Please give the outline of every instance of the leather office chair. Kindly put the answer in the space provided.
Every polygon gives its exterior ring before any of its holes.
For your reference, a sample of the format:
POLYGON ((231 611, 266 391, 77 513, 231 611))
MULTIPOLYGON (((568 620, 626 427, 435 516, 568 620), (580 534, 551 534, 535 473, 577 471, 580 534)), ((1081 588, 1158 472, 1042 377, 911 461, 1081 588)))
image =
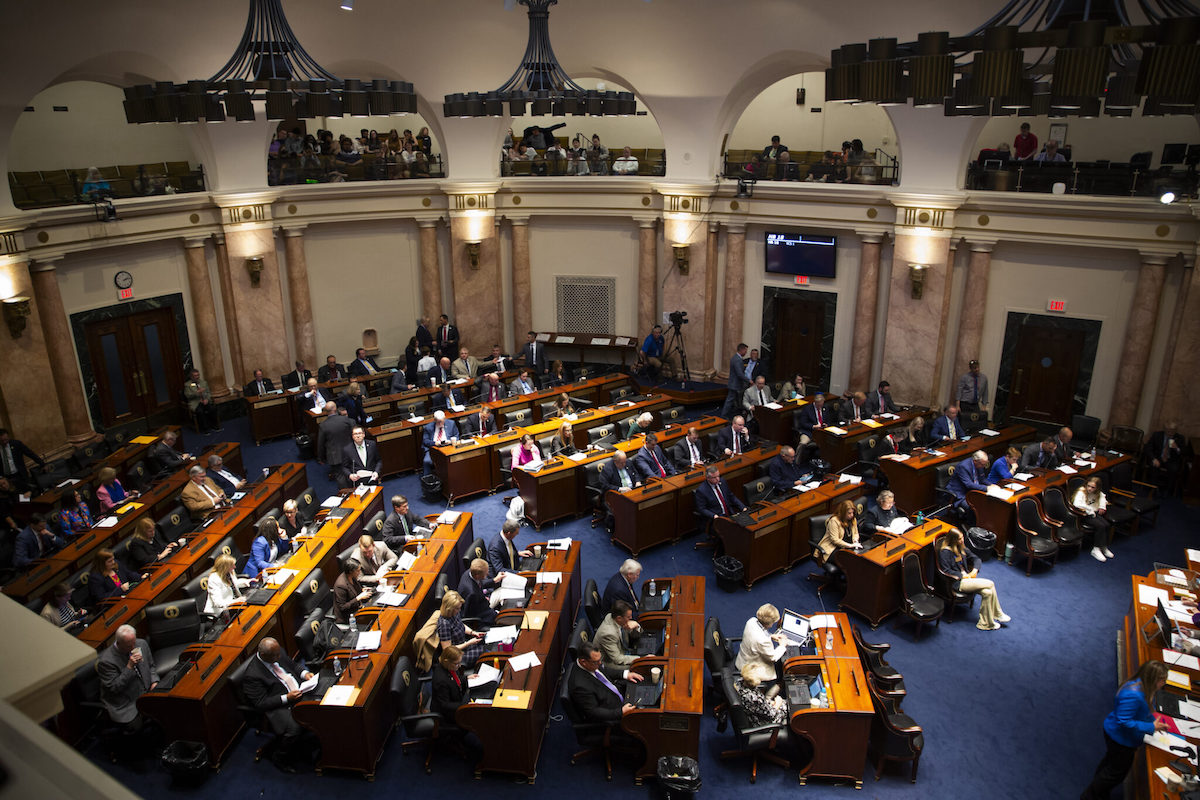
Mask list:
POLYGON ((318 567, 313 569, 301 582, 296 588, 294 593, 305 617, 319 608, 327 613, 331 613, 332 601, 331 589, 325 580, 322 570, 318 567))
POLYGON ((436 579, 432 590, 434 601, 440 604, 440 602, 449 588, 449 580, 446 573, 440 573, 436 579))
POLYGON ((683 422, 686 417, 686 410, 683 406, 675 405, 667 408, 657 413, 660 428, 668 424, 679 424, 683 422))
POLYGON ((237 545, 233 535, 226 537, 220 541, 210 554, 210 558, 213 562, 221 555, 231 555, 235 560, 235 573, 242 574, 249 557, 243 554, 237 545))
POLYGON ((737 749, 722 751, 720 755, 722 760, 750 755, 752 763, 750 782, 755 783, 757 778, 758 764, 760 758, 788 769, 791 763, 777 754, 778 746, 788 742, 788 727, 786 723, 774 723, 752 724, 740 697, 736 691, 732 667, 727 667, 722 673, 722 685, 728 704, 730 721, 733 725, 738 745, 737 749))
POLYGON ((53 461, 48 461, 44 467, 34 465, 29 468, 29 474, 37 489, 36 495, 44 492, 70 478, 72 470, 69 457, 53 461))
POLYGON ((271 757, 281 742, 281 737, 272 731, 265 715, 255 707, 246 699, 243 688, 246 671, 253 658, 246 658, 233 672, 228 679, 229 683, 233 689, 236 700, 236 709, 242 713, 244 721, 259 734, 268 734, 270 737, 266 743, 256 749, 254 760, 259 763, 263 757, 271 757))
POLYGON ((156 525, 166 541, 170 542, 175 541, 196 528, 192 522, 186 508, 181 505, 177 505, 156 521, 156 525))
POLYGON ((955 608, 960 605, 970 608, 974 605, 976 593, 965 593, 954 589, 955 577, 943 569, 936 555, 940 550, 945 539, 945 534, 935 539, 934 548, 934 580, 933 585, 935 593, 946 602, 949 612, 946 616, 947 623, 952 623, 955 608))
POLYGON ((390 686, 390 693, 395 703, 398 714, 397 725, 402 727, 409 739, 400 743, 404 754, 412 747, 425 743, 427 747, 424 768, 427 775, 432 773, 432 760, 437 748, 438 742, 458 733, 459 729, 436 712, 421 712, 421 680, 418 676, 411 660, 406 656, 401 656, 395 665, 390 686))
POLYGON ((589 500, 592 510, 591 525, 593 529, 597 522, 607 519, 607 508, 604 502, 605 491, 601 483, 600 474, 605 465, 611 460, 611 456, 588 464, 584 467, 585 471, 585 493, 589 500))
POLYGON ((566 656, 567 662, 572 662, 577 659, 580 648, 585 644, 591 641, 593 633, 589 619, 585 616, 578 620, 572 632, 567 647, 566 656))
POLYGON ((306 524, 312 522, 316 514, 320 509, 320 502, 317 498, 315 490, 311 487, 306 487, 295 499, 297 504, 298 514, 298 518, 306 524))
POLYGON ((471 562, 477 558, 487 560, 487 545, 482 537, 477 537, 468 548, 463 557, 463 567, 464 571, 469 570, 471 562))
POLYGON ((71 683, 73 689, 75 713, 80 714, 89 728, 95 723, 97 737, 111 763, 142 760, 145 755, 144 737, 139 733, 129 733, 125 727, 111 721, 101 697, 101 681, 96 669, 97 661, 92 662, 77 669, 71 683))
POLYGON ((857 625, 851 625, 852 633, 856 648, 861 661, 881 685, 893 691, 904 691, 903 675, 889 664, 883 656, 892 645, 885 643, 868 643, 863 637, 861 631, 857 625))
POLYGON ((207 604, 208 593, 207 588, 208 580, 211 573, 207 571, 199 574, 182 587, 181 591, 187 597, 192 599, 195 603, 197 608, 197 612, 204 616, 204 609, 207 604))
POLYGON ((129 469, 126 474, 126 481, 130 489, 140 492, 145 492, 149 487, 153 477, 144 458, 134 463, 129 469))
POLYGON ((1110 431, 1109 448, 1130 455, 1136 458, 1140 457, 1145 432, 1139 428, 1131 426, 1119 426, 1113 425, 1110 431))
POLYGON ((107 455, 106 448, 103 442, 89 444, 77 449, 67 458, 72 473, 77 473, 87 471, 98 461, 107 455))
POLYGON ((1114 505, 1119 505, 1137 516, 1131 532, 1137 533, 1142 518, 1150 516, 1152 525, 1156 525, 1160 506, 1157 496, 1158 488, 1152 484, 1134 479, 1133 462, 1123 462, 1112 467, 1110 471, 1111 491, 1107 498, 1110 508, 1114 505))
POLYGON ((705 627, 704 654, 705 663, 710 675, 710 692, 714 705, 713 711, 718 723, 718 730, 723 731, 727 722, 727 701, 721 675, 735 660, 732 643, 741 641, 741 637, 728 638, 724 636, 718 617, 708 617, 705 627))
MULTIPOLYGON (((819 544, 824 536, 826 524, 830 516, 829 514, 811 516, 808 520, 809 528, 809 542, 814 563, 817 563, 816 558, 819 544)), ((840 573, 840 569, 830 561, 824 567, 818 572, 811 572, 806 576, 807 580, 816 581, 824 588, 840 573)))
POLYGON ((269 518, 278 521, 282 513, 279 507, 273 507, 263 514, 255 521, 254 526, 256 530, 264 522, 269 518))
POLYGON ((201 617, 194 601, 186 599, 151 606, 145 609, 147 632, 146 638, 153 654, 156 666, 162 675, 178 664, 184 651, 198 642, 203 634, 201 617))
POLYGON ((90 564, 88 564, 78 570, 68 578, 67 582, 71 589, 70 601, 72 606, 78 609, 83 608, 86 604, 89 596, 88 583, 90 571, 90 564))
POLYGON ((1071 427, 1073 435, 1072 446, 1078 448, 1089 449, 1096 444, 1100 429, 1101 421, 1098 417, 1080 414, 1076 414, 1072 416, 1071 427))
POLYGON ((551 457, 551 452, 552 444, 556 434, 552 432, 550 435, 544 436, 536 440, 539 448, 542 454, 543 459, 546 460, 551 457))
POLYGON ((902 591, 903 597, 902 612, 916 623, 916 639, 919 639, 925 624, 932 621, 938 625, 945 610, 945 603, 942 598, 936 596, 924 581, 919 555, 910 551, 902 557, 902 591))
POLYGON ((595 755, 602 755, 604 759, 606 780, 612 781, 612 762, 611 755, 613 734, 619 724, 618 722, 588 722, 577 709, 571 699, 569 690, 571 671, 578 668, 574 659, 569 659, 559 685, 559 701, 565 715, 570 723, 578 744, 583 748, 570 757, 570 764, 574 765, 581 759, 595 755))
POLYGON ((527 425, 532 424, 533 420, 532 408, 528 406, 527 407, 507 409, 503 411, 506 427, 521 427, 527 425))
POLYGON ((642 412, 637 413, 639 414, 632 415, 620 420, 616 427, 616 436, 619 441, 625 441, 627 438, 627 433, 631 424, 633 423, 642 412))
POLYGON ((890 708, 873 676, 868 673, 867 682, 875 712, 868 748, 869 754, 873 754, 876 764, 875 780, 879 781, 886 761, 911 761, 910 782, 915 783, 919 761, 924 743, 922 730, 911 717, 890 708))
POLYGON ((1025 553, 1027 557, 1026 576, 1030 575, 1034 559, 1049 561, 1052 566, 1059 552, 1059 545, 1053 540, 1053 530, 1043 517, 1037 499, 1032 497, 1018 499, 1017 508, 1017 523, 1013 537, 1014 549, 1025 553))
POLYGON ((358 546, 357 540, 355 540, 342 551, 338 554, 337 559, 339 574, 344 567, 345 562, 350 558, 354 551, 358 546))
POLYGON ((1046 488, 1042 495, 1043 515, 1051 523, 1054 541, 1062 548, 1074 547, 1078 550, 1082 548, 1086 520, 1068 506, 1064 498, 1062 489, 1056 486, 1046 488))
POLYGON ((1126 499, 1111 492, 1111 475, 1107 472, 1099 472, 1095 474, 1101 482, 1101 489, 1105 493, 1108 503, 1106 515, 1114 530, 1131 535, 1136 532, 1136 524, 1139 516, 1131 509, 1126 507, 1121 501, 1126 499))
POLYGON ((761 477, 745 484, 744 489, 747 505, 752 506, 764 500, 774 493, 775 487, 769 478, 761 477))
POLYGON ((552 401, 542 402, 539 405, 542 419, 547 420, 552 418, 558 416, 558 409, 555 401, 551 400, 552 401))
POLYGON ((628 386, 622 386, 610 390, 610 404, 621 400, 633 394, 633 390, 628 386))
POLYGON ((588 579, 585 585, 583 599, 583 606, 585 614, 594 631, 603 622, 605 615, 602 604, 602 598, 598 589, 598 585, 594 579, 588 579))
POLYGON ((614 425, 610 424, 595 427, 588 430, 589 444, 596 445, 614 444, 617 440, 617 434, 614 425))
POLYGON ((363 527, 362 534, 371 536, 374 539, 378 539, 382 536, 383 525, 386 518, 386 513, 381 510, 371 517, 363 527))
POLYGON ((938 466, 935 473, 935 487, 936 506, 950 505, 953 509, 953 504, 957 502, 957 498, 950 492, 946 488, 950 479, 954 474, 957 468, 957 463, 951 463, 938 466))

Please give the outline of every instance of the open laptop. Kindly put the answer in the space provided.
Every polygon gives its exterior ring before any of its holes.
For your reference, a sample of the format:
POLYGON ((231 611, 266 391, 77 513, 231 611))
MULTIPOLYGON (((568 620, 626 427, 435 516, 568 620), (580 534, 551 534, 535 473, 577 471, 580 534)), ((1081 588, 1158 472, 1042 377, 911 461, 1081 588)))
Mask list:
POLYGON ((785 609, 781 619, 781 631, 788 641, 783 658, 788 659, 808 655, 814 655, 816 651, 811 642, 810 629, 810 624, 807 618, 793 611, 785 609))
POLYGON ((664 611, 668 609, 670 598, 670 591, 669 587, 663 587, 653 596, 649 595, 646 587, 644 584, 641 602, 643 612, 653 612, 664 611))
POLYGON ((626 692, 626 702, 641 708, 657 706, 663 691, 663 681, 661 680, 657 683, 647 681, 630 685, 626 692))

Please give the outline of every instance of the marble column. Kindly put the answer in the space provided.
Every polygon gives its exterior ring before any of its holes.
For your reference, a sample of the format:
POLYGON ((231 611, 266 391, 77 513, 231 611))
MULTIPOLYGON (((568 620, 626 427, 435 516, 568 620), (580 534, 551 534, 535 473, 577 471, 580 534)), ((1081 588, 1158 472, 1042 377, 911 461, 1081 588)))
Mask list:
MULTIPOLYGON (((225 321, 226 341, 229 351, 231 367, 237 375, 245 372, 242 357, 239 328, 236 322, 237 312, 236 299, 234 295, 229 256, 224 235, 219 233, 213 237, 225 321)), ((227 394, 229 387, 222 387, 227 394)), ((211 379, 209 388, 213 387, 211 379)))
POLYGON ((193 350, 199 349, 200 363, 198 367, 209 386, 213 399, 227 396, 230 392, 225 372, 215 305, 205 248, 207 237, 193 237, 184 240, 190 298, 192 302, 193 321, 198 339, 197 346, 193 350))
POLYGON ((72 446, 79 447, 101 437, 93 429, 79 373, 69 324, 57 278, 55 262, 39 260, 31 268, 31 278, 49 362, 58 366, 51 372, 67 439, 72 446))
POLYGON ((286 271, 288 283, 288 292, 291 310, 296 357, 311 369, 318 364, 315 342, 315 331, 302 227, 288 227, 283 229, 285 240, 286 271))
POLYGON ((454 301, 454 322, 459 330, 462 344, 478 352, 486 352, 492 343, 503 341, 503 321, 498 311, 502 291, 497 239, 495 234, 494 213, 478 213, 473 215, 453 215, 450 222, 451 272, 454 301), (479 255, 475 265, 471 264, 467 248, 469 242, 479 242, 479 255))
POLYGON ((699 369, 692 372, 695 377, 713 374, 716 356, 716 344, 717 332, 716 315, 718 288, 718 266, 719 224, 713 221, 709 226, 707 240, 707 271, 705 277, 703 330, 704 330, 702 358, 699 369))
POLYGON ((990 266, 994 244, 985 242, 971 242, 962 301, 953 376, 959 376, 967 373, 969 362, 980 357, 990 274, 990 266))
POLYGON ((861 234, 860 268, 857 283, 857 293, 852 345, 850 373, 848 387, 852 390, 867 391, 870 381, 874 342, 882 235, 875 233, 861 234))
POLYGON ((938 390, 944 346, 944 310, 950 290, 950 242, 947 234, 931 235, 912 232, 910 228, 898 228, 895 234, 882 373, 891 384, 893 395, 898 403, 937 406, 941 404, 938 390), (924 264, 922 297, 913 298, 910 274, 912 264, 924 264))
POLYGON ((255 369, 261 368, 268 376, 287 373, 292 367, 283 306, 285 302, 275 231, 267 225, 252 225, 230 224, 224 230, 229 256, 229 274, 236 311, 234 321, 238 329, 241 348, 241 368, 232 376, 238 381, 249 380, 255 369), (247 267, 248 258, 262 258, 262 268, 255 279, 247 267))
POLYGON ((1167 257, 1159 255, 1143 254, 1125 333, 1121 358, 1118 364, 1119 379, 1116 383, 1107 422, 1110 426, 1115 425, 1134 426, 1136 422, 1160 306, 1161 295, 1165 278, 1167 257))
POLYGON ((745 287, 746 278, 745 261, 745 225, 728 225, 726 239, 726 259, 724 309, 724 316, 721 346, 722 357, 717 359, 722 376, 736 345, 742 341, 744 325, 745 287))
POLYGON ((436 324, 438 316, 442 313, 441 284, 441 275, 439 261, 437 234, 437 220, 422 220, 418 222, 419 228, 420 250, 421 288, 422 294, 421 315, 430 319, 430 330, 436 324))
POLYGON ((1197 278, 1195 255, 1181 255, 1182 272, 1170 329, 1163 358, 1163 366, 1147 431, 1158 430, 1164 421, 1171 420, 1179 423, 1181 432, 1190 437, 1200 436, 1200 421, 1193 412, 1192 387, 1195 376, 1195 366, 1200 360, 1200 284, 1197 278))
POLYGON ((511 218, 512 298, 513 328, 515 342, 524 343, 526 333, 533 329, 532 308, 532 284, 529 245, 529 230, 528 219, 511 218))
POLYGON ((7 378, 0 382, 0 424, 10 429, 14 437, 23 441, 45 459, 69 454, 70 448, 66 443, 66 430, 63 418, 57 411, 58 406, 55 374, 47 348, 40 303, 33 301, 34 290, 27 259, 6 262, 0 262, 0 281, 9 288, 13 297, 30 297, 30 314, 22 331, 14 337, 6 325, 0 325, 0 374, 7 378))
POLYGON ((637 335, 641 337, 647 335, 656 321, 657 311, 657 241, 656 218, 637 219, 639 226, 639 249, 637 335))

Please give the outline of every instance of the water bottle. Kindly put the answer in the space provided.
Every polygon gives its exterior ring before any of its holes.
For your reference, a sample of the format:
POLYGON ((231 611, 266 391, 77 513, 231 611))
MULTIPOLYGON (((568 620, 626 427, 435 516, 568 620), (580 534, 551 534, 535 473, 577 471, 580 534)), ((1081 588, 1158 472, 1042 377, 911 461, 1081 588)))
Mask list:
POLYGON ((1012 564, 1014 547, 1012 542, 1008 542, 1005 546, 1005 561, 1010 564, 1012 564))
POLYGON ((349 620, 349 631, 352 633, 357 633, 358 629, 356 617, 354 614, 351 614, 349 620))
POLYGON ((335 677, 340 677, 343 671, 342 665, 339 657, 335 657, 333 665, 333 670, 335 677))
POLYGON ((651 579, 648 590, 649 596, 656 596, 656 583, 654 579, 651 579))
POLYGON ((826 650, 831 650, 833 646, 833 635, 832 628, 828 628, 826 633, 825 646, 826 650))
POLYGON ((916 523, 918 526, 924 523, 925 519, 923 511, 918 511, 916 519, 916 523))

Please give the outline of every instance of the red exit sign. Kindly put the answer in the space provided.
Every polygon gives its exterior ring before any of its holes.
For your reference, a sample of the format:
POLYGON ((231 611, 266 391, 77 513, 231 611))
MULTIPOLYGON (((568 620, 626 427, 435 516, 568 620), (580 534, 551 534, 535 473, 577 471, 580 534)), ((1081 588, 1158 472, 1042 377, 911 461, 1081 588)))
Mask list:
POLYGON ((1066 301, 1064 300, 1049 299, 1047 302, 1047 311, 1061 313, 1065 313, 1066 307, 1066 301))
POLYGON ((809 276, 803 275, 796 275, 795 278, 795 285, 809 285, 810 280, 809 276))
POLYGON ((131 287, 126 289, 118 289, 118 300, 124 301, 133 299, 133 291, 131 287))

